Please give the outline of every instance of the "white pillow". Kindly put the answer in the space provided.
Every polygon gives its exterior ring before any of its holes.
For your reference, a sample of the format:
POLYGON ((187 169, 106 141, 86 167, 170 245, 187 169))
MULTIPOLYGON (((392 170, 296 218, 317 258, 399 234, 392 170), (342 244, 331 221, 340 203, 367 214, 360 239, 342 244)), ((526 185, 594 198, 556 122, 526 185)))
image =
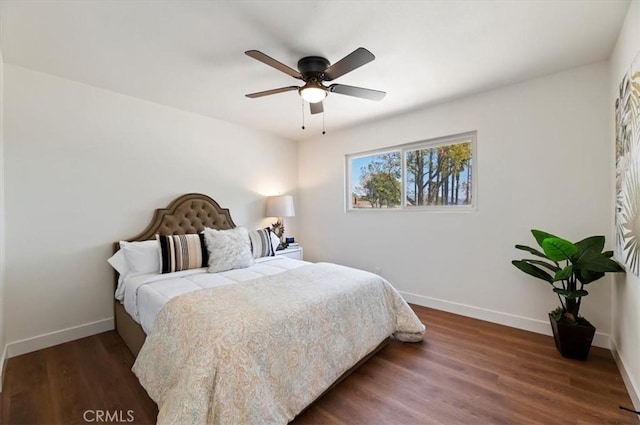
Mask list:
POLYGON ((111 257, 107 260, 110 265, 119 273, 118 282, 115 294, 115 298, 122 301, 124 296, 124 287, 123 282, 126 275, 130 273, 130 269, 128 264, 124 253, 122 249, 120 249, 111 257))
POLYGON ((137 242, 132 242, 120 241, 121 250, 123 251, 130 269, 130 273, 140 274, 147 273, 160 273, 160 250, 158 240, 152 240, 137 242))
POLYGON ((246 228, 242 227, 235 227, 237 228, 226 230, 216 230, 208 228, 204 229, 205 241, 209 255, 208 272, 213 273, 234 269, 248 267, 255 264, 251 251, 251 246, 248 232, 246 228))
POLYGON ((130 270, 129 266, 126 259, 125 255, 122 249, 120 249, 111 257, 107 260, 110 265, 118 272, 121 278, 127 274, 130 270))

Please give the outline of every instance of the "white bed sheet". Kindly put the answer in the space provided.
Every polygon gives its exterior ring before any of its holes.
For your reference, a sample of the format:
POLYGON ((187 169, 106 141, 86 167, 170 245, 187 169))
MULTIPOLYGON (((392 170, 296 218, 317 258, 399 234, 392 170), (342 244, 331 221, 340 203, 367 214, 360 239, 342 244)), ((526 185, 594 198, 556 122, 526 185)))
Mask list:
POLYGON ((206 268, 196 269, 164 274, 142 274, 125 278, 124 283, 124 305, 125 309, 133 319, 141 325, 145 333, 149 334, 156 315, 168 300, 182 294, 206 288, 233 284, 246 281, 264 276, 276 274, 308 264, 308 262, 296 260, 283 256, 256 258, 256 264, 247 268, 231 270, 218 273, 208 273, 206 268))

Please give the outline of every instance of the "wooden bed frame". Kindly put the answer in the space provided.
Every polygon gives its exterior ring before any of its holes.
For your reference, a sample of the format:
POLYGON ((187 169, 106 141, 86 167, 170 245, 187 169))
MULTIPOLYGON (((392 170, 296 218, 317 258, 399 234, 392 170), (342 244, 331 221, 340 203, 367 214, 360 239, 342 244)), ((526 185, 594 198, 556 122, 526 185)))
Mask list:
MULTIPOLYGON (((207 195, 191 193, 179 197, 173 201, 165 208, 155 210, 152 220, 145 230, 133 237, 126 240, 132 242, 137 241, 154 240, 156 234, 170 235, 199 233, 206 227, 222 230, 229 229, 236 227, 231 217, 228 209, 220 207, 218 203, 207 195)), ((132 353, 136 358, 147 336, 141 326, 125 311, 124 306, 116 299, 114 305, 114 314, 116 330, 132 353)), ((391 338, 387 337, 373 350, 333 383, 318 399, 335 386, 389 343, 391 338)), ((114 253, 120 249, 119 242, 113 244, 114 253)), ((116 271, 114 291, 117 286, 118 276, 116 271)))

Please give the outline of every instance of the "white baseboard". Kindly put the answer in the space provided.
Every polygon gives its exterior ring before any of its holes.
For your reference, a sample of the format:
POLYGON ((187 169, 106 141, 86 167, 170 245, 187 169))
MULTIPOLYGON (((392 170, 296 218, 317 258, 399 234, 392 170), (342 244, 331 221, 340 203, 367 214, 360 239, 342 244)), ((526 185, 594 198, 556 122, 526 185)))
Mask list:
POLYGON ((6 367, 6 364, 8 359, 7 354, 7 350, 8 346, 6 344, 3 348, 2 353, 0 357, 0 394, 2 391, 3 385, 6 367))
POLYGON ((640 389, 636 387, 636 386, 630 376, 624 362, 618 353, 617 346, 613 338, 611 341, 611 351, 620 372, 626 388, 629 395, 633 404, 635 410, 640 410, 640 389))
POLYGON ((31 352, 57 345, 111 330, 115 328, 113 318, 109 318, 98 321, 61 330, 9 343, 6 350, 8 358, 14 357, 31 352))
MULTIPOLYGON (((481 308, 464 304, 452 302, 402 291, 399 291, 407 302, 448 312, 478 319, 546 335, 552 335, 551 327, 549 322, 481 308)), ((611 339, 609 334, 596 332, 593 342, 594 346, 611 349, 611 339)))

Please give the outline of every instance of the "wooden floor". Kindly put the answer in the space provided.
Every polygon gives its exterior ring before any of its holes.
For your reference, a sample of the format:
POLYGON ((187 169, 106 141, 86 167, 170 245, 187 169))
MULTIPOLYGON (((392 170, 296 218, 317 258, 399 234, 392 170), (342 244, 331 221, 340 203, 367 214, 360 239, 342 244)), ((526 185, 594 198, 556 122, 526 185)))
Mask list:
MULTIPOLYGON (((587 362, 564 359, 558 354, 550 337, 467 318, 421 307, 413 307, 427 327, 426 342, 406 345, 395 340, 296 419, 295 424, 560 424, 638 424, 637 415, 619 409, 620 405, 631 407, 631 402, 610 352, 594 347, 587 362)), ((7 367, 4 389, 0 396, 0 424, 72 424, 97 423, 98 411, 109 411, 114 422, 155 423, 157 406, 150 400, 130 370, 134 359, 115 331, 102 334, 10 359, 7 367)))

